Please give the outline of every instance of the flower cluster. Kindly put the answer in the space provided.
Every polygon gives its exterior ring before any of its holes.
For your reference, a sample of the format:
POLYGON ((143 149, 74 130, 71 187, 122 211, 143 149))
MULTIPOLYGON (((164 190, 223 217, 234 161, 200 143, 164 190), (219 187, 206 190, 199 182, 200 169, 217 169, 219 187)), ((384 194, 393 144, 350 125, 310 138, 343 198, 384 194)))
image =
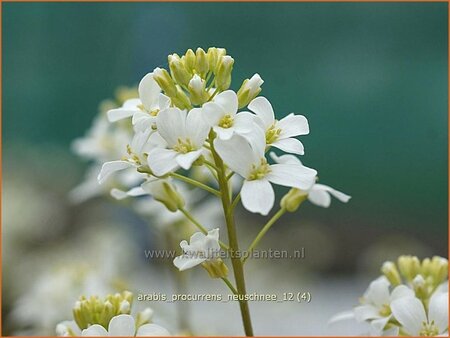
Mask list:
POLYGON ((448 335, 448 259, 436 256, 431 259, 427 258, 421 261, 416 256, 402 256, 398 258, 397 264, 389 261, 384 263, 381 270, 383 275, 372 282, 360 301, 361 304, 349 312, 339 314, 331 319, 331 323, 346 319, 353 319, 359 322, 368 322, 370 335, 377 336, 383 335, 390 336, 429 336, 448 335))
MULTIPOLYGON (((195 51, 189 50, 181 57, 174 53, 168 57, 169 71, 159 68, 144 76, 138 87, 139 97, 125 101, 122 107, 110 110, 107 115, 112 123, 131 117, 134 130, 133 140, 127 145, 127 155, 122 158, 104 163, 98 178, 102 184, 112 173, 130 168, 144 174, 145 183, 141 186, 158 185, 160 194, 156 199, 165 204, 172 212, 183 207, 183 198, 175 193, 170 178, 177 177, 179 169, 187 171, 196 166, 207 166, 217 177, 217 162, 224 164, 224 174, 228 179, 236 173, 244 179, 240 193, 243 206, 251 212, 267 215, 274 205, 275 196, 272 184, 289 187, 302 191, 312 202, 322 206, 329 206, 329 193, 346 202, 349 197, 323 185, 315 185, 317 171, 305 166, 293 155, 293 159, 280 157, 278 163, 270 164, 266 156, 268 150, 274 147, 291 154, 304 155, 304 147, 296 137, 309 134, 309 127, 306 117, 292 113, 277 121, 272 105, 266 97, 258 96, 263 81, 258 74, 244 81, 237 93, 229 89, 234 61, 223 48, 209 48, 207 52, 199 48, 195 51), (154 181, 165 181, 156 185, 154 181), (239 112, 246 106, 248 110, 239 112)), ((151 190, 131 188, 125 195, 153 194, 151 190)))
POLYGON ((111 294, 102 299, 96 296, 92 296, 89 298, 82 297, 77 301, 73 310, 74 321, 65 321, 57 325, 56 332, 58 336, 170 336, 169 332, 164 328, 151 322, 153 312, 149 307, 136 315, 136 319, 130 315, 133 297, 132 293, 125 291, 120 294, 111 294))

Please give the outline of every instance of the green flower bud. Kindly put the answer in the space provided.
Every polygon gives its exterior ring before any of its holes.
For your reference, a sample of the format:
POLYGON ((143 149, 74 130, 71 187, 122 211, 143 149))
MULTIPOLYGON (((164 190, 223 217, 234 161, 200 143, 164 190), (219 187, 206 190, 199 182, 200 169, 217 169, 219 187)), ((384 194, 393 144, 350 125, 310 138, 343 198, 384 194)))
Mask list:
POLYGON ((421 267, 419 259, 415 256, 408 256, 404 255, 399 257, 398 260, 397 264, 399 268, 400 272, 405 278, 408 282, 411 282, 420 272, 421 267))
POLYGON ((172 78, 178 83, 184 86, 187 86, 192 76, 188 70, 186 68, 184 64, 178 56, 169 55, 169 66, 171 73, 172 78))
POLYGON ((231 75, 233 67, 234 61, 234 60, 231 56, 225 55, 226 56, 222 56, 218 63, 217 68, 215 79, 215 84, 218 89, 222 91, 226 90, 230 87, 231 81, 231 75))
POLYGON ((427 284, 425 280, 422 275, 419 274, 414 278, 412 282, 412 286, 417 297, 421 299, 425 299, 428 298, 428 291, 427 284))
POLYGON ((219 61, 221 57, 226 55, 226 50, 222 48, 217 48, 213 47, 208 49, 207 56, 209 67, 209 71, 213 72, 215 73, 217 69, 219 61))
POLYGON ((219 258, 214 260, 209 260, 202 263, 202 265, 208 273, 211 278, 222 278, 227 276, 228 274, 228 269, 224 262, 223 263, 222 259, 219 258))
POLYGON ((431 260, 427 258, 422 261, 421 273, 427 277, 431 277, 433 285, 436 286, 443 282, 447 278, 448 274, 448 260, 444 258, 438 256, 434 256, 431 260))
POLYGON ((142 188, 151 195, 152 195, 154 199, 164 204, 168 210, 174 212, 185 206, 185 202, 182 196, 177 191, 175 185, 171 184, 169 180, 163 179, 159 179, 157 180, 149 181, 143 184, 142 183, 142 188))
POLYGON ((242 108, 248 105, 261 91, 261 86, 264 82, 258 74, 254 74, 251 79, 246 79, 241 86, 237 94, 239 104, 239 108, 242 108))
POLYGON ((162 90, 170 97, 175 97, 177 93, 177 89, 173 80, 167 71, 168 70, 162 69, 157 67, 154 71, 153 73, 153 77, 154 79, 162 90))
POLYGON ((172 103, 176 106, 181 109, 189 109, 192 107, 191 102, 189 98, 186 94, 181 88, 181 87, 177 85, 176 88, 177 92, 175 97, 171 98, 172 103))
POLYGON ((192 49, 188 49, 182 59, 187 70, 192 74, 196 68, 196 55, 193 51, 192 49))
POLYGON ((188 88, 190 95, 190 101, 195 105, 200 105, 208 101, 209 96, 205 88, 205 81, 203 80, 196 73, 189 83, 188 88))
POLYGON ((199 77, 205 78, 205 77, 209 70, 209 64, 206 52, 201 48, 197 48, 195 56, 196 56, 195 61, 195 68, 196 72, 201 76, 199 77))
POLYGON ((295 212, 303 202, 307 199, 308 195, 305 191, 300 190, 300 189, 293 188, 285 195, 284 195, 280 202, 280 207, 284 209, 289 212, 295 212))
POLYGON ((397 285, 401 284, 401 278, 396 266, 393 262, 387 261, 382 266, 381 271, 386 277, 393 286, 397 286, 397 285))

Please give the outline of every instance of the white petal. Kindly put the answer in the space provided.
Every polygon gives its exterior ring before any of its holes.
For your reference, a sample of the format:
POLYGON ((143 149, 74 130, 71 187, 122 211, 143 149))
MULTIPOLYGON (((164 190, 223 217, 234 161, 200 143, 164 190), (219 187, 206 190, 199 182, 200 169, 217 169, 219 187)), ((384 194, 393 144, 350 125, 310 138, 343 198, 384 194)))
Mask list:
POLYGON ((265 179, 260 180, 244 181, 241 191, 242 205, 249 211, 255 213, 259 213, 263 215, 267 215, 273 207, 274 203, 275 196, 274 191, 269 181, 265 179))
POLYGON ((390 296, 390 300, 391 302, 397 299, 403 298, 404 297, 414 297, 415 295, 414 291, 408 287, 404 285, 400 285, 396 287, 395 287, 390 296))
POLYGON ((136 109, 135 109, 115 108, 117 109, 112 109, 107 112, 107 116, 109 121, 111 122, 115 122, 129 117, 134 116, 132 115, 138 111, 137 107, 136 109))
POLYGON ((175 157, 176 161, 182 168, 186 170, 190 168, 191 167, 193 162, 199 158, 202 154, 203 150, 199 148, 199 150, 189 152, 185 154, 180 154, 175 157))
POLYGON ((230 114, 231 116, 235 115, 238 109, 238 100, 237 96, 235 92, 231 90, 227 90, 219 94, 214 98, 214 102, 221 106, 226 114, 230 114))
POLYGON ((179 138, 186 139, 186 111, 183 111, 177 108, 168 108, 158 113, 156 121, 157 127, 159 134, 163 137, 170 147, 173 147, 177 142, 179 138))
POLYGON ((371 321, 370 323, 371 329, 370 329, 372 337, 373 336, 378 336, 382 335, 383 330, 386 325, 390 319, 391 316, 387 316, 387 317, 376 319, 371 321))
POLYGON ((268 100, 264 97, 261 96, 256 98, 249 103, 248 108, 252 111, 259 117, 260 117, 264 124, 265 129, 266 129, 272 125, 275 121, 274 112, 272 106, 268 100))
POLYGON ((158 107, 158 103, 159 95, 161 90, 156 82, 153 77, 153 73, 147 73, 142 79, 139 84, 138 90, 140 98, 143 104, 147 111, 151 111, 158 107))
POLYGON ((209 126, 213 126, 218 125, 220 121, 224 116, 226 114, 222 107, 216 103, 212 102, 207 102, 209 103, 205 103, 202 107, 202 116, 205 121, 209 126))
POLYGON ((256 157, 251 147, 245 138, 235 134, 230 140, 225 140, 215 139, 214 144, 215 149, 224 162, 234 171, 240 175, 245 178, 248 176, 250 170, 253 163, 259 162, 259 158, 256 157))
POLYGON ((273 183, 284 186, 297 188, 303 190, 307 190, 314 184, 317 171, 313 169, 306 167, 302 165, 290 164, 275 164, 270 166, 271 172, 265 176, 266 178, 273 183))
POLYGON ((234 132, 234 128, 224 128, 216 126, 213 128, 217 135, 221 140, 228 140, 233 136, 234 132))
POLYGON ((282 164, 298 164, 302 165, 301 161, 294 155, 288 154, 277 156, 274 152, 270 152, 270 155, 273 160, 277 163, 282 164))
POLYGON ((147 161, 150 168, 153 173, 157 176, 162 176, 170 172, 174 171, 178 168, 178 164, 176 160, 178 153, 170 149, 156 148, 149 152, 147 161))
POLYGON ((148 194, 141 188, 143 187, 135 187, 127 191, 123 191, 121 190, 116 188, 112 189, 110 193, 112 197, 118 200, 120 200, 124 199, 128 197, 135 197, 144 195, 148 194))
POLYGON ((367 320, 370 319, 375 319, 380 318, 379 311, 375 306, 366 304, 368 305, 363 305, 355 307, 354 309, 355 317, 358 322, 362 322, 367 320))
POLYGON ((191 256, 187 254, 183 254, 183 255, 175 257, 173 261, 174 265, 180 270, 178 271, 184 271, 200 264, 205 261, 206 261, 206 258, 199 258, 191 257, 191 256))
POLYGON ((169 331, 162 327, 158 325, 151 323, 153 324, 146 324, 139 327, 137 331, 136 336, 142 336, 146 337, 153 336, 170 336, 170 335, 169 331))
POLYGON ((345 311, 338 313, 335 315, 328 321, 328 325, 331 325, 338 322, 348 320, 354 320, 355 318, 355 316, 354 311, 350 310, 349 311, 345 311))
POLYGON ((249 112, 241 112, 235 115, 233 126, 237 133, 243 133, 252 132, 255 127, 255 115, 249 112))
POLYGON ((134 336, 135 332, 135 323, 134 318, 130 315, 125 314, 121 314, 116 316, 112 318, 108 326, 108 330, 109 336, 134 336))
POLYGON ((422 326, 422 323, 427 321, 427 320, 424 308, 420 300, 414 297, 406 297, 395 300, 391 304, 391 309, 394 316, 402 325, 407 333, 414 336, 418 336, 422 326))
POLYGON ((318 206, 322 207, 327 208, 330 206, 331 202, 331 198, 330 194, 326 191, 322 190, 314 189, 314 185, 309 192, 308 195, 308 200, 312 203, 318 206))
POLYGON ((305 154, 304 153, 304 147, 302 143, 298 140, 294 138, 287 138, 285 139, 279 139, 275 141, 275 142, 271 144, 272 146, 277 148, 286 152, 301 155, 305 154))
POLYGON ((171 102, 170 98, 165 95, 161 93, 160 95, 159 93, 158 105, 159 103, 159 109, 162 110, 166 109, 170 107, 171 102))
POLYGON ((389 336, 387 337, 399 336, 399 328, 398 326, 394 326, 382 332, 382 336, 389 336))
POLYGON ((132 166, 131 162, 125 161, 111 161, 103 164, 99 174, 97 178, 100 184, 104 182, 110 175, 117 171, 123 170, 128 168, 132 166))
POLYGON ((334 197, 340 201, 344 203, 346 203, 350 200, 351 196, 348 195, 332 188, 328 186, 321 184, 315 184, 314 187, 314 189, 327 191, 334 197))
POLYGON ((198 108, 193 108, 188 114, 186 120, 186 135, 193 143, 197 148, 201 148, 207 137, 210 129, 209 125, 205 122, 202 116, 202 109, 198 108))
POLYGON ((385 276, 382 276, 371 282, 365 296, 368 302, 375 304, 379 308, 386 304, 389 304, 390 300, 390 294, 389 289, 390 283, 385 276))
POLYGON ((435 293, 430 298, 429 308, 429 312, 428 321, 430 322, 434 321, 436 325, 439 329, 439 333, 443 333, 448 327, 448 310, 449 304, 448 293, 435 293))
POLYGON ((87 337, 94 336, 108 336, 108 333, 106 329, 102 326, 98 324, 94 324, 87 328, 82 331, 82 336, 89 336, 87 337))
POLYGON ((282 138, 287 138, 301 135, 305 135, 309 133, 309 127, 308 122, 305 116, 299 115, 290 114, 281 120, 275 125, 282 130, 280 136, 282 138))

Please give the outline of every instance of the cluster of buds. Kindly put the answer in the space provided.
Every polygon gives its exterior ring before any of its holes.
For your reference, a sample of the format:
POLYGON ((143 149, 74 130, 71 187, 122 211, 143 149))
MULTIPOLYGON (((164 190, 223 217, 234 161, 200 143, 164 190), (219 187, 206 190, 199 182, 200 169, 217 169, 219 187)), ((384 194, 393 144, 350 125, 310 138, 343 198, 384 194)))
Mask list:
POLYGON ((448 260, 444 258, 436 256, 431 258, 426 258, 421 261, 415 256, 405 255, 399 257, 396 264, 390 261, 384 263, 381 269, 382 272, 390 282, 394 286, 402 284, 402 279, 411 284, 417 296, 423 299, 427 299, 434 291, 437 287, 447 279, 448 275, 448 260))
MULTIPOLYGON (((182 57, 175 53, 168 56, 169 71, 161 68, 154 69, 154 79, 171 100, 172 104, 181 109, 189 109, 195 106, 200 106, 209 100, 218 93, 229 89, 231 83, 234 60, 231 56, 227 55, 225 49, 212 47, 205 52, 202 48, 198 48, 195 52, 190 48, 182 57)), ((263 81, 257 73, 252 78, 244 80, 242 85, 238 92, 239 106, 241 108, 245 106, 260 93, 263 81)))
POLYGON ((117 293, 113 295, 109 295, 102 299, 96 296, 92 296, 89 298, 82 296, 79 301, 76 302, 73 311, 74 320, 80 329, 85 329, 92 325, 97 324, 107 328, 110 321, 113 317, 122 314, 130 314, 133 297, 132 293, 128 291, 124 291, 121 293, 117 293))

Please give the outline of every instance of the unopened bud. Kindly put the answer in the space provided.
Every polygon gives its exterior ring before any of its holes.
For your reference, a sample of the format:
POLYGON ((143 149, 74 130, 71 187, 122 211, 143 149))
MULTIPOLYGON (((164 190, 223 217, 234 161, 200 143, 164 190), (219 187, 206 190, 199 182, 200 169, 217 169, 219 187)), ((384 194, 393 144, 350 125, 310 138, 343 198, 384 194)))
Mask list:
POLYGON ((226 55, 221 57, 218 64, 216 73, 215 78, 215 84, 218 89, 222 91, 226 90, 230 87, 231 81, 231 75, 233 67, 234 61, 234 59, 230 56, 226 55))
POLYGON ((186 68, 183 63, 179 57, 169 56, 169 66, 171 73, 173 79, 178 83, 184 86, 187 86, 192 76, 186 68))
POLYGON ((203 80, 196 74, 191 80, 188 87, 190 95, 190 101, 195 105, 200 105, 207 101, 209 97, 209 96, 205 89, 205 81, 203 80))
POLYGON ((407 281, 411 282, 420 272, 420 268, 421 268, 419 259, 415 256, 408 256, 404 255, 406 256, 400 256, 397 263, 401 274, 404 276, 407 281))
POLYGON ((142 188, 151 195, 152 195, 154 199, 164 204, 168 210, 174 212, 185 206, 184 198, 179 194, 174 186, 167 180, 161 179, 157 180, 151 181, 142 184, 142 188))
POLYGON ((184 64, 187 70, 191 73, 193 73, 194 69, 196 69, 196 55, 193 51, 192 49, 188 49, 183 58, 184 64))
POLYGON ((195 56, 195 69, 197 73, 198 74, 203 78, 205 77, 209 70, 209 65, 206 52, 201 48, 197 48, 195 56))
POLYGON ((285 210, 289 212, 295 212, 299 207, 307 198, 308 195, 307 192, 301 190, 296 188, 292 188, 286 195, 284 195, 280 202, 280 207, 285 210))
POLYGON ((397 285, 401 284, 401 278, 396 266, 393 262, 387 261, 382 266, 381 271, 386 277, 393 286, 397 286, 397 285))
POLYGON ((202 265, 208 273, 211 278, 222 278, 227 276, 228 274, 228 269, 224 262, 223 263, 222 259, 218 258, 219 259, 210 260, 203 262, 202 265))
POLYGON ((181 87, 177 85, 176 88, 177 92, 175 97, 171 98, 171 102, 177 107, 183 110, 184 109, 190 109, 191 107, 191 102, 189 98, 186 94, 181 88, 181 87))
POLYGON ((245 79, 241 87, 237 93, 239 105, 239 108, 242 108, 248 105, 261 91, 261 86, 264 82, 258 74, 254 74, 250 79, 245 79))
POLYGON ((157 67, 153 72, 153 76, 154 80, 158 83, 159 87, 170 97, 175 97, 177 93, 177 90, 175 84, 173 80, 167 71, 167 70, 157 67))
POLYGON ((220 62, 221 57, 226 55, 226 50, 222 48, 217 48, 213 47, 208 49, 207 56, 209 66, 209 70, 213 72, 216 72, 218 66, 219 60, 220 62))

